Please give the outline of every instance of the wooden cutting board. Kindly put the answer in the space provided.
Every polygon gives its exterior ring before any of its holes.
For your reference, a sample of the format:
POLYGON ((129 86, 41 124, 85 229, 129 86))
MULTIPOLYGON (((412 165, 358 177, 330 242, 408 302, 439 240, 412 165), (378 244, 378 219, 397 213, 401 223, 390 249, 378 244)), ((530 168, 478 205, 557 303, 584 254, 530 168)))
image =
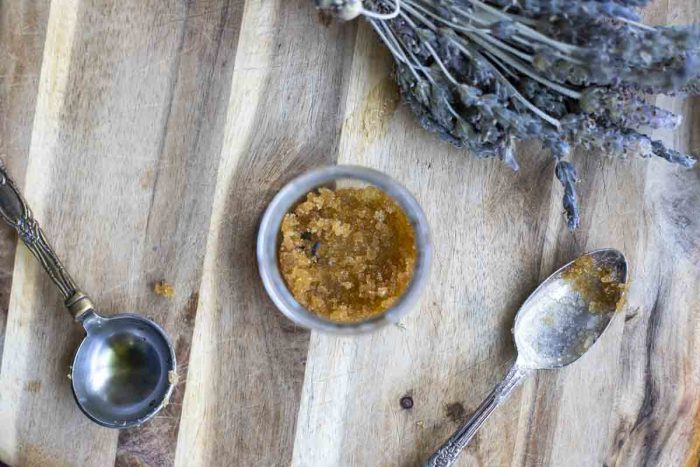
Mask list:
MULTIPOLYGON (((700 169, 681 170, 659 160, 614 160, 580 151, 573 157, 579 169, 583 224, 573 235, 564 225, 552 161, 534 145, 520 145, 521 171, 514 173, 497 161, 477 160, 422 131, 399 98, 391 77, 391 60, 365 23, 336 24, 319 17, 308 0, 15 0, 0 2, 0 152, 71 271, 105 313, 139 310, 165 326, 176 344, 181 379, 168 409, 142 428, 118 432, 101 428, 86 420, 74 404, 66 374, 80 335, 47 278, 7 228, 0 229, 0 460, 12 466, 242 465, 349 466, 416 465, 447 437, 504 374, 515 353, 509 330, 519 303, 556 267, 585 251, 605 246, 623 250, 631 263, 632 283, 628 306, 589 354, 567 370, 530 379, 487 423, 460 459, 461 465, 640 466, 697 466, 700 448, 700 169), (372 166, 396 178, 418 197, 431 222, 435 246, 433 277, 419 309, 398 325, 364 337, 342 338, 308 332, 283 319, 266 297, 257 275, 254 253, 255 226, 267 202, 284 183, 307 168, 338 162, 372 166), (153 284, 161 279, 175 285, 174 299, 154 295, 153 284), (407 411, 398 402, 407 395, 415 404, 407 411)), ((700 107, 697 100, 662 99, 661 104, 686 115, 683 129, 659 136, 678 148, 699 149, 700 107)), ((644 13, 651 23, 700 23, 699 0, 658 0, 644 13)))

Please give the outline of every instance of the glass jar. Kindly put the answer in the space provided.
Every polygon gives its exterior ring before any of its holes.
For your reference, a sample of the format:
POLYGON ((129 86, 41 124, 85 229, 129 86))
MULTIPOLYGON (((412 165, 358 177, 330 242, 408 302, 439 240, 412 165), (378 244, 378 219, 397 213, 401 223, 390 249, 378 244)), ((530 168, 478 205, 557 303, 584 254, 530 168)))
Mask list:
POLYGON ((424 213, 415 199, 406 189, 385 174, 372 169, 356 166, 338 165, 311 170, 294 179, 284 186, 269 204, 263 216, 259 227, 257 239, 257 258, 260 276, 268 294, 279 310, 288 318, 301 326, 312 329, 341 334, 352 334, 369 332, 389 323, 396 323, 413 308, 428 280, 432 253, 428 223, 424 213), (363 187, 373 186, 381 190, 395 200, 405 213, 414 230, 416 245, 416 260, 412 278, 404 292, 392 306, 380 314, 358 322, 338 322, 327 319, 307 309, 297 302, 285 284, 279 267, 278 254, 281 236, 280 229, 284 216, 290 211, 311 192, 321 187, 337 188, 344 187, 363 187))

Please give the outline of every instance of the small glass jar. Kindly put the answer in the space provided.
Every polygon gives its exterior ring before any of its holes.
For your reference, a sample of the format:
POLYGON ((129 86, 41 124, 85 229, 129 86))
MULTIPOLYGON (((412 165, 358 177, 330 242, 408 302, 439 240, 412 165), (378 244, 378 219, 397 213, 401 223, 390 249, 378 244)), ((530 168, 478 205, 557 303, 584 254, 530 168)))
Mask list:
POLYGON ((403 187, 385 174, 372 169, 356 166, 339 165, 316 169, 305 173, 286 184, 273 199, 264 213, 259 228, 257 240, 257 258, 260 276, 267 292, 274 303, 285 316, 299 325, 307 328, 340 334, 353 334, 369 332, 389 323, 395 323, 410 311, 416 303, 428 279, 432 254, 429 229, 426 217, 414 197, 403 187), (405 213, 414 230, 416 245, 416 261, 412 278, 405 291, 392 306, 380 314, 358 322, 338 322, 329 320, 307 309, 297 302, 285 284, 280 271, 278 259, 278 251, 281 237, 280 230, 283 217, 311 192, 321 187, 337 188, 344 187, 361 187, 370 185, 380 189, 398 203, 405 213))

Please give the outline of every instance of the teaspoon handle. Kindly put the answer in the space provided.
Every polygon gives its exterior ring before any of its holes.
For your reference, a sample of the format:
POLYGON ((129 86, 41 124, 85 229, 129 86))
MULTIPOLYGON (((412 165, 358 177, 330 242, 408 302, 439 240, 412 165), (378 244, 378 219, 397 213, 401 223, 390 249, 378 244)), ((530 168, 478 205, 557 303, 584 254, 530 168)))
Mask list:
POLYGON ((447 467, 452 465, 457 459, 459 455, 476 433, 481 426, 501 403, 507 399, 511 392, 531 371, 521 367, 516 363, 504 378, 491 392, 466 422, 456 430, 452 436, 424 463, 422 467, 447 467))
POLYGON ((28 204, 15 183, 9 175, 3 163, 0 160, 0 218, 16 230, 20 239, 38 260, 64 297, 66 305, 74 318, 78 319, 86 313, 94 308, 88 297, 83 293, 79 291, 74 281, 65 268, 49 243, 39 224, 34 218, 28 204))

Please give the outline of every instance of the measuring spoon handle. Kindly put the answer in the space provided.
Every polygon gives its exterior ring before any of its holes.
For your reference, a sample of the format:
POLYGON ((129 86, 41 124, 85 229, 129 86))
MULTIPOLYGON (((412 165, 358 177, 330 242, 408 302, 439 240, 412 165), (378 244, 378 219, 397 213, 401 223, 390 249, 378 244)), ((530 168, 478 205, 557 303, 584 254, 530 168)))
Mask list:
POLYGON ((16 230, 20 239, 38 260, 64 297, 66 305, 74 318, 78 319, 93 308, 92 304, 87 296, 78 290, 76 284, 65 268, 49 243, 39 224, 34 218, 28 204, 15 183, 8 173, 4 164, 0 160, 0 218, 16 230))
POLYGON ((424 463, 423 467, 449 467, 455 462, 462 451, 473 437, 481 426, 501 403, 507 399, 511 392, 531 371, 521 367, 516 363, 504 378, 490 393, 467 421, 424 463))

